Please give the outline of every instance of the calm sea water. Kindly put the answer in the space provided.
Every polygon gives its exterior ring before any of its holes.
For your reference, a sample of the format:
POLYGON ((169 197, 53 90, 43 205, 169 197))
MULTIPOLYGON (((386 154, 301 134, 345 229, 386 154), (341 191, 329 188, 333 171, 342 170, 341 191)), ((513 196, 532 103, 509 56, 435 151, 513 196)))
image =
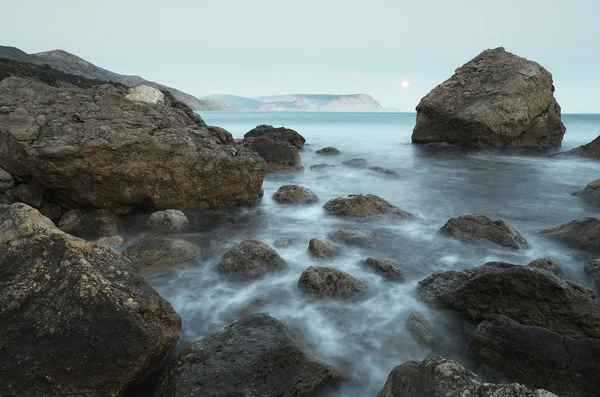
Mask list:
MULTIPOLYGON (((583 273, 583 264, 591 256, 583 251, 564 247, 540 237, 538 231, 578 218, 599 215, 599 209, 583 202, 571 194, 600 176, 600 163, 582 159, 547 158, 541 154, 451 153, 425 151, 411 144, 410 137, 415 120, 415 114, 379 113, 270 113, 204 112, 202 116, 208 124, 223 126, 238 138, 260 123, 294 128, 308 140, 302 155, 305 171, 269 173, 264 183, 265 197, 255 205, 231 208, 220 212, 190 213, 193 229, 184 237, 204 247, 204 254, 197 264, 149 281, 170 302, 185 321, 181 347, 219 330, 253 307, 270 314, 299 331, 316 355, 343 371, 346 379, 337 396, 375 396, 382 387, 390 371, 404 361, 424 358, 433 352, 418 346, 404 326, 410 311, 420 311, 446 340, 446 348, 435 353, 453 357, 488 379, 494 378, 470 360, 463 332, 466 326, 449 314, 430 309, 419 302, 415 294, 417 282, 436 270, 469 268, 493 260, 502 260, 524 265, 538 257, 549 257, 561 264, 567 278, 593 286, 583 273), (277 238, 292 238, 296 244, 277 251, 288 263, 289 269, 249 283, 232 283, 221 279, 215 269, 223 253, 236 243, 251 236, 271 245, 277 238), (526 237, 531 248, 521 252, 488 246, 467 244, 441 236, 437 231, 451 217, 473 213, 507 221, 526 237), (369 288, 368 299, 356 301, 318 300, 306 298, 296 290, 297 281, 302 271, 313 264, 334 266, 366 282, 369 288), (326 215, 321 206, 330 198, 353 193, 371 193, 382 197, 417 216, 414 221, 374 222, 345 221, 326 215), (324 238, 331 231, 341 227, 373 229, 382 238, 371 248, 342 247, 341 255, 329 261, 314 261, 307 252, 308 241, 313 237, 324 238), (300 206, 279 205, 270 198, 280 185, 292 183, 307 187, 318 195, 320 203, 300 206), (394 260, 406 274, 408 281, 401 284, 388 283, 359 264, 368 256, 394 260), (354 157, 366 158, 370 164, 395 170, 400 176, 392 178, 364 169, 347 168, 341 162, 354 157), (336 146, 343 154, 333 157, 315 155, 315 151, 326 146, 336 146), (330 163, 337 167, 316 171, 309 168, 315 163, 330 163)), ((568 128, 562 149, 568 149, 589 142, 600 134, 600 115, 564 115, 564 121, 568 128)))

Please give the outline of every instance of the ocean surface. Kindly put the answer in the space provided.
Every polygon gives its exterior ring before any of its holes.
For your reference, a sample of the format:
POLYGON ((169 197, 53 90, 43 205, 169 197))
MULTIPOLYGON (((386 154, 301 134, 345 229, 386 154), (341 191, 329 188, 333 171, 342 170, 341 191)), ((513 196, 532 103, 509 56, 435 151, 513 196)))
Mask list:
MULTIPOLYGON (((416 299, 417 282, 437 270, 463 269, 498 260, 524 265, 536 258, 549 257, 561 265, 566 278, 592 286, 592 282, 585 277, 582 267, 591 254, 562 246, 537 235, 541 230, 579 218, 599 215, 599 208, 586 203, 572 194, 600 176, 600 162, 574 158, 547 158, 545 153, 503 153, 491 151, 464 153, 432 151, 411 144, 410 138, 416 114, 395 113, 279 113, 201 112, 207 124, 224 127, 238 138, 260 123, 293 128, 307 139, 306 147, 301 153, 305 171, 269 173, 264 182, 264 198, 254 205, 190 213, 192 228, 183 237, 203 247, 203 256, 197 264, 149 280, 161 295, 170 301, 184 321, 181 348, 223 328, 237 318, 254 310, 268 313, 298 331, 315 355, 344 372, 345 380, 335 396, 375 396, 383 386, 391 369, 405 361, 423 359, 433 352, 418 345, 405 328, 407 317, 413 311, 421 312, 445 340, 445 348, 434 352, 459 360, 487 380, 499 380, 470 359, 464 331, 472 327, 448 313, 428 308, 416 299), (228 282, 219 277, 216 268, 224 252, 245 238, 256 238, 270 245, 278 238, 291 238, 295 242, 291 247, 277 250, 290 266, 287 270, 247 283, 228 282), (522 233, 529 242, 529 249, 518 252, 486 245, 469 244, 442 236, 437 231, 448 219, 462 214, 483 214, 506 221, 522 233), (359 300, 319 300, 305 297, 296 288, 301 271, 312 265, 334 266, 368 283, 368 298, 359 300), (321 207, 328 199, 354 193, 377 194, 417 217, 412 221, 363 222, 343 220, 327 215, 321 207), (343 246, 339 256, 331 260, 316 261, 307 252, 308 241, 314 237, 325 239, 328 233, 342 227, 371 229, 380 236, 378 243, 369 248, 343 246), (283 184, 297 184, 311 189, 320 198, 316 204, 294 206, 277 204, 270 197, 283 184), (405 272, 407 282, 389 283, 360 264, 367 257, 391 259, 405 272), (349 168, 341 162, 356 157, 364 158, 372 165, 391 169, 399 174, 395 178, 364 169, 349 168), (314 151, 327 146, 335 146, 343 153, 338 156, 319 156, 314 151), (332 163, 335 167, 311 171, 310 166, 319 163, 332 163)), ((567 130, 562 151, 589 142, 600 135, 600 115, 563 115, 567 130)))

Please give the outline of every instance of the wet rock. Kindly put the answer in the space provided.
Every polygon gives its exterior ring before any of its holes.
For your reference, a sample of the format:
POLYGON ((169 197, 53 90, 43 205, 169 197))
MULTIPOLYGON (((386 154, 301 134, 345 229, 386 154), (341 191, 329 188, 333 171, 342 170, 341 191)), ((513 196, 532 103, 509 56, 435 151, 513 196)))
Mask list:
POLYGON ((287 141, 274 140, 266 137, 259 137, 257 138, 249 138, 244 140, 244 145, 253 151, 259 154, 265 161, 268 170, 299 170, 303 168, 300 156, 298 149, 287 141))
POLYGON ((53 221, 58 223, 64 214, 66 210, 59 204, 55 203, 44 203, 39 210, 41 214, 53 221))
POLYGON ((343 160, 343 164, 350 167, 359 168, 363 168, 367 166, 368 165, 368 161, 366 159, 362 158, 354 158, 344 161, 343 160))
POLYGON ((361 229, 339 229, 328 234, 328 238, 335 242, 365 247, 373 244, 376 238, 375 233, 369 230, 361 229))
POLYGON ((130 259, 139 271, 146 276, 161 274, 168 272, 179 266, 190 264, 196 261, 201 256, 201 249, 196 245, 185 240, 165 237, 161 236, 150 236, 142 239, 127 248, 122 254, 130 259))
POLYGON ((548 271, 558 276, 562 276, 562 271, 560 265, 556 263, 550 259, 546 258, 542 258, 531 261, 527 266, 536 268, 548 271))
POLYGON ((587 338, 577 339, 560 335, 544 328, 533 326, 525 326, 504 316, 495 315, 482 322, 472 336, 470 343, 470 351, 488 366, 500 372, 508 378, 532 388, 543 388, 561 396, 580 397, 595 397, 600 395, 600 378, 597 371, 600 366, 600 340, 587 338))
POLYGON ((596 259, 592 259, 585 263, 584 268, 585 273, 590 276, 594 278, 597 286, 600 287, 600 258, 596 259))
POLYGON ((282 238, 275 240, 274 243, 273 243, 276 248, 287 248, 293 245, 294 243, 295 242, 291 239, 287 238, 282 238))
POLYGON ((298 288, 306 294, 316 297, 337 297, 346 298, 359 296, 366 292, 367 286, 361 281, 346 273, 331 267, 319 267, 311 266, 302 273, 298 282, 298 288))
POLYGON ((567 245, 586 250, 595 253, 600 253, 600 218, 584 218, 579 220, 574 220, 568 223, 544 230, 539 234, 558 241, 567 245))
POLYGON ((120 231, 120 218, 109 211, 105 209, 98 209, 87 213, 77 210, 72 210, 63 215, 59 224, 59 228, 65 232, 81 237, 92 239, 109 236, 117 235, 120 231))
POLYGON ((300 186, 294 185, 282 185, 273 195, 273 199, 280 203, 311 203, 319 200, 317 197, 311 190, 300 186))
POLYGON ((313 170, 318 170, 327 168, 331 168, 335 167, 335 165, 329 164, 315 164, 310 167, 313 170))
POLYGON ((22 184, 12 189, 9 189, 6 193, 8 197, 12 198, 15 202, 19 202, 24 203, 37 209, 41 207, 44 200, 43 195, 35 188, 30 185, 22 184))
POLYGON ((316 258, 330 258, 338 255, 338 251, 336 248, 326 241, 314 238, 309 241, 308 249, 312 256, 316 258))
POLYGON ((118 235, 114 235, 116 236, 104 237, 103 237, 93 242, 93 243, 101 246, 105 246, 113 248, 117 248, 123 245, 125 241, 124 238, 118 235))
POLYGON ((269 272, 280 270, 287 267, 287 263, 280 257, 278 253, 267 245, 255 239, 248 239, 239 243, 224 254, 222 262, 218 266, 219 272, 225 275, 233 278, 252 279, 260 277, 269 272))
POLYGON ((139 381, 165 357, 180 334, 181 320, 168 302, 161 298, 132 266, 131 262, 110 248, 97 246, 58 230, 51 221, 29 206, 19 203, 11 206, 0 206, 0 322, 2 377, 0 384, 0 395, 26 397, 77 397, 81 396, 100 397, 121 395, 130 384, 139 381))
POLYGON ((14 180, 12 176, 7 172, 4 169, 0 168, 0 194, 2 194, 14 186, 14 180))
POLYGON ((367 258, 363 264, 367 267, 389 280, 396 281, 404 281, 405 279, 404 275, 400 268, 393 262, 385 259, 381 259, 367 258))
POLYGON ((553 95, 554 88, 551 74, 538 64, 505 51, 502 47, 485 51, 458 69, 452 77, 436 87, 420 101, 417 107, 417 121, 412 136, 413 143, 426 144, 436 142, 482 147, 537 147, 560 146, 566 129, 561 120, 561 110, 553 95))
POLYGON ((146 223, 147 227, 156 231, 162 231, 177 232, 185 230, 189 225, 189 221, 183 212, 178 210, 170 209, 163 211, 159 211, 151 214, 146 223))
POLYGON ((493 314, 500 314, 514 319, 525 325, 533 325, 547 328, 560 334, 577 338, 589 337, 600 338, 600 306, 595 302, 593 293, 586 287, 560 278, 549 272, 544 272, 527 267, 498 262, 493 262, 485 265, 461 271, 444 271, 436 272, 419 283, 418 292, 421 299, 434 307, 449 308, 465 315, 474 321, 481 321, 493 314))
POLYGON ((375 195, 367 194, 368 195, 358 194, 339 197, 330 200, 325 203, 324 208, 329 214, 344 217, 362 218, 366 219, 373 218, 389 218, 393 217, 406 218, 412 218, 413 216, 407 212, 399 208, 382 198, 375 195))
POLYGON ((595 204, 600 204, 600 179, 597 179, 586 186, 584 190, 580 193, 580 197, 581 197, 585 200, 595 204))
POLYGON ((370 170, 377 173, 390 176, 398 176, 398 173, 395 171, 388 169, 380 167, 371 167, 370 170))
POLYGON ((0 114, 0 166, 15 176, 28 178, 53 194, 49 198, 67 208, 107 208, 115 212, 121 209, 146 211, 172 208, 207 207, 233 203, 254 201, 259 197, 266 170, 265 162, 255 153, 234 143, 224 144, 189 107, 167 97, 165 104, 126 100, 129 88, 107 84, 81 88, 71 84, 53 86, 19 77, 7 77, 0 82, 0 95, 5 106, 15 110, 0 114), (43 121, 42 127, 37 123, 43 121))
POLYGON ((600 136, 599 136, 591 142, 573 149, 566 152, 559 153, 553 156, 575 156, 587 158, 596 160, 600 160, 600 136))
POLYGON ((336 384, 341 378, 340 372, 310 354, 298 336, 276 319, 266 314, 259 313, 248 316, 231 324, 223 330, 196 342, 181 352, 176 360, 169 365, 166 372, 159 381, 157 397, 180 397, 203 396, 223 397, 240 396, 256 396, 273 397, 286 396, 309 397, 315 396, 326 387, 336 384))
POLYGON ((543 390, 531 390, 522 385, 514 383, 510 384, 498 384, 484 383, 473 373, 454 361, 440 357, 431 357, 423 361, 408 361, 393 369, 389 376, 385 385, 376 397, 559 397, 554 394, 543 390))
POLYGON ((450 219, 440 230, 443 233, 465 241, 476 242, 487 242, 518 250, 527 248, 527 242, 521 234, 511 226, 502 220, 495 221, 488 217, 483 215, 464 215, 459 217, 450 219))
POLYGON ((333 147, 326 147, 316 151, 316 154, 327 155, 336 155, 340 154, 340 152, 337 148, 333 147))
POLYGON ((244 139, 249 138, 265 137, 277 141, 283 141, 288 142, 295 147, 299 149, 302 149, 306 140, 304 137, 294 130, 283 127, 279 127, 277 128, 270 125, 259 125, 244 135, 244 139))
POLYGON ((434 348, 440 346, 442 343, 442 339, 435 333, 430 325, 424 317, 419 312, 412 312, 407 319, 406 327, 413 337, 419 344, 428 348, 434 348))

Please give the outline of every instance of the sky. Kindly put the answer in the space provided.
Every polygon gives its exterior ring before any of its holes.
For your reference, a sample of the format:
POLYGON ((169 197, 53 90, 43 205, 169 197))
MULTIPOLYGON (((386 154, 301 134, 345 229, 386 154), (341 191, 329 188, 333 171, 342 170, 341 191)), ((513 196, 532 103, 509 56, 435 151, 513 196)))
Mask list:
POLYGON ((0 27, 0 44, 15 46, 29 53, 58 49, 64 49, 108 70, 124 74, 133 74, 174 87, 200 97, 217 93, 253 96, 299 93, 368 93, 383 105, 413 112, 419 100, 438 84, 451 76, 455 69, 485 49, 501 46, 516 54, 538 62, 553 74, 557 99, 565 113, 600 113, 600 0, 422 0, 418 1, 386 0, 302 0, 293 2, 282 0, 169 0, 88 0, 23 0, 2 5, 3 18, 0 27))

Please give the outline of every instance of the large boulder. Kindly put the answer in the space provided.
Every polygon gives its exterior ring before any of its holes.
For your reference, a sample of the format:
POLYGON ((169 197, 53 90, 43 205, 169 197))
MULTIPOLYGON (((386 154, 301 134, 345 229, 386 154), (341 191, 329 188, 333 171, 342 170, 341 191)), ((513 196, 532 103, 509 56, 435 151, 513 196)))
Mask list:
POLYGON ((553 239, 571 246, 583 249, 600 255, 600 218, 584 218, 579 220, 575 220, 549 229, 543 230, 540 234, 546 237, 553 239))
POLYGON ((224 254, 222 261, 218 266, 219 272, 231 278, 246 279, 252 279, 260 277, 269 272, 280 270, 287 267, 287 263, 280 257, 278 253, 267 245, 255 239, 247 239, 237 244, 224 254))
POLYGON ((510 384, 500 384, 484 383, 473 373, 454 361, 445 358, 433 356, 423 361, 408 361, 393 369, 389 376, 385 385, 376 397, 559 397, 554 394, 544 390, 531 390, 522 385, 514 383, 510 384))
POLYGON ((376 237, 375 233, 369 230, 363 229, 338 229, 328 234, 328 238, 335 242, 365 247, 372 245, 375 241, 376 237))
POLYGON ((330 200, 325 203, 324 208, 329 214, 343 217, 360 218, 366 219, 373 218, 412 218, 413 216, 407 212, 401 209, 382 198, 375 195, 367 194, 357 194, 338 197, 330 200))
POLYGON ((53 194, 52 199, 68 208, 106 208, 123 212, 134 210, 163 209, 183 207, 207 207, 230 203, 254 201, 259 197, 267 166, 259 155, 230 141, 223 141, 218 133, 206 127, 205 123, 186 106, 166 96, 164 104, 127 99, 128 90, 124 87, 108 84, 86 88, 62 84, 54 86, 17 77, 9 77, 0 81, 0 160, 0 166, 12 174, 35 182, 53 194))
POLYGON ((340 373, 311 354, 297 335, 276 319, 266 314, 260 313, 247 316, 235 322, 224 329, 193 344, 181 352, 176 360, 168 366, 166 372, 159 380, 157 397, 182 397, 205 396, 217 397, 248 396, 275 397, 312 397, 341 380, 340 373))
POLYGON ((150 215, 146 223, 147 227, 153 230, 158 231, 179 232, 185 230, 189 225, 189 221, 183 212, 179 210, 169 209, 168 210, 155 212, 150 215))
POLYGON ((577 339, 560 335, 544 328, 533 326, 525 326, 504 316, 493 315, 479 325, 470 342, 470 351, 488 366, 500 372, 513 381, 519 382, 531 388, 542 388, 553 392, 560 396, 579 397, 600 397, 600 378, 597 373, 600 366, 600 340, 587 338, 577 339))
POLYGON ((321 259, 326 258, 330 258, 338 255, 338 249, 332 245, 328 242, 317 238, 312 238, 309 242, 308 250, 314 258, 318 258, 321 259))
POLYGON ((367 289, 366 284, 350 275, 335 268, 320 266, 311 266, 304 271, 301 275, 298 282, 298 288, 306 294, 316 297, 340 297, 344 298, 351 297, 355 297, 363 294, 367 289))
POLYGON ((2 194, 14 186, 14 180, 11 174, 10 174, 4 170, 5 169, 0 168, 0 194, 2 194))
POLYGON ((591 142, 587 144, 577 147, 566 152, 562 152, 555 155, 560 157, 565 156, 575 156, 587 158, 595 160, 600 160, 600 136, 599 136, 591 142))
POLYGON ((201 248, 195 244, 181 239, 171 238, 160 236, 150 236, 141 239, 126 249, 122 254, 130 259, 139 271, 146 276, 164 273, 169 271, 176 267, 193 263, 201 256, 201 248))
POLYGON ((120 218, 108 210, 104 209, 98 209, 85 213, 79 210, 72 210, 63 215, 59 224, 60 229, 67 233, 86 238, 93 239, 104 237, 117 235, 120 231, 120 218))
POLYGON ((465 215, 450 219, 440 230, 443 233, 462 240, 474 242, 487 242, 514 249, 525 249, 527 246, 527 242, 523 236, 514 228, 502 220, 495 221, 488 217, 483 215, 465 215))
POLYGON ((266 137, 259 137, 255 138, 246 138, 244 141, 244 145, 262 157, 266 163, 267 169, 276 171, 279 170, 290 171, 303 169, 301 158, 298 149, 287 141, 277 140, 266 137))
POLYGON ((413 143, 427 144, 437 142, 482 147, 524 147, 557 146, 561 144, 566 129, 561 120, 561 109, 554 97, 554 88, 551 74, 538 64, 505 51, 502 47, 485 51, 458 69, 452 77, 436 87, 420 101, 417 107, 417 121, 412 136, 413 143))
POLYGON ((585 200, 595 204, 600 204, 600 179, 597 179, 586 186, 582 192, 581 190, 580 196, 585 200))
POLYGON ((405 277, 402 271, 395 263, 390 260, 384 259, 367 258, 363 263, 364 266, 375 272, 379 274, 383 277, 391 281, 404 281, 405 277))
POLYGON ((578 338, 585 337, 600 338, 600 306, 595 301, 593 292, 584 286, 560 278, 549 272, 500 262, 492 262, 485 265, 461 271, 439 271, 419 282, 418 291, 421 300, 435 307, 451 308, 465 315, 474 321, 481 321, 493 314, 501 314, 514 319, 525 325, 534 325, 547 328, 561 334, 578 338))
POLYGON ((160 297, 146 282, 127 259, 111 249, 91 244, 60 231, 52 222, 27 205, 15 204, 11 206, 0 206, 0 338, 1 342, 0 355, 1 369, 0 395, 26 397, 80 397, 118 397, 131 384, 141 380, 149 370, 160 363, 180 334, 181 320, 169 303, 160 297))
POLYGON ((306 141, 304 137, 294 130, 288 128, 282 127, 274 127, 270 125, 259 125, 244 135, 244 138, 248 138, 265 137, 278 141, 284 141, 288 142, 298 149, 302 149, 306 141))
POLYGON ((280 203, 310 203, 314 202, 318 200, 317 196, 310 190, 306 188, 296 185, 282 185, 273 195, 273 199, 280 203))

